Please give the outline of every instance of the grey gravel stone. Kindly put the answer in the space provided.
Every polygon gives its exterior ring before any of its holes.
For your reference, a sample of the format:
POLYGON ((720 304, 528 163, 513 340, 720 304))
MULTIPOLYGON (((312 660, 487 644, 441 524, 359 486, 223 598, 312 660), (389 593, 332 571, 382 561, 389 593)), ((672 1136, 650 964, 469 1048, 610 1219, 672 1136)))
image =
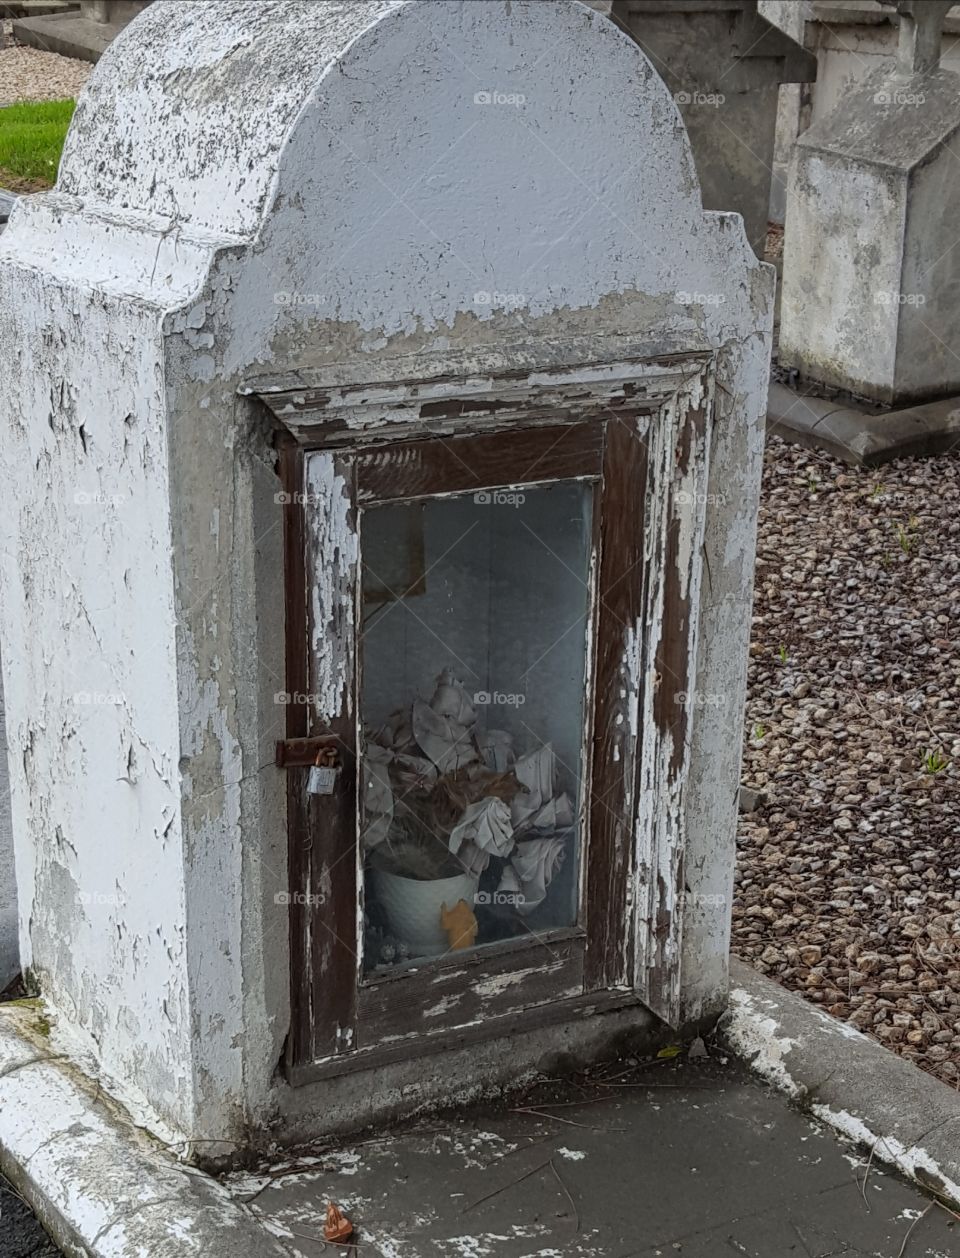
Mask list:
POLYGON ((94 67, 86 62, 61 56, 53 52, 10 44, 10 23, 3 23, 8 40, 6 46, 0 46, 0 107, 23 100, 31 101, 75 98, 94 67))
POLYGON ((960 1055, 953 1024, 960 1016, 960 761, 955 750, 960 741, 960 454, 892 463, 879 470, 853 469, 828 456, 771 439, 767 449, 760 522, 743 777, 764 796, 755 811, 741 815, 732 948, 761 971, 952 1085, 960 1075, 960 1055))

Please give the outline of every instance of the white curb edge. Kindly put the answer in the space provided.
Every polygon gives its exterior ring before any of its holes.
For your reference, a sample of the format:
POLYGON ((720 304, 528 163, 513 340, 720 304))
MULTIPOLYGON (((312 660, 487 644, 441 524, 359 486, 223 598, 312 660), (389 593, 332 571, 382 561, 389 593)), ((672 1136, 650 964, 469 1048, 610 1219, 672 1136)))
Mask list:
POLYGON ((290 1258, 291 1251, 268 1232, 211 1177, 177 1162, 131 1122, 121 1107, 99 1094, 68 1060, 52 1054, 23 1009, 0 1005, 0 1170, 29 1204, 51 1236, 69 1258, 200 1258, 290 1258))
POLYGON ((730 1049, 765 1080, 809 1110, 817 1118, 863 1147, 877 1160, 893 1167, 923 1188, 960 1207, 960 1094, 878 1043, 762 975, 743 962, 732 957, 729 1007, 720 1020, 719 1033, 730 1049))

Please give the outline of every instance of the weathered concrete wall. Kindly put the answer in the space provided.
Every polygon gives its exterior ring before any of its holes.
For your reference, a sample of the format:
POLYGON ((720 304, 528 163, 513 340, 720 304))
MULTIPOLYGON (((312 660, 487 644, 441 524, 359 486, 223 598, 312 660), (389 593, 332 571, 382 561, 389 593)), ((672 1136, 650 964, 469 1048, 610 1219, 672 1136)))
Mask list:
POLYGON ((899 293, 900 284, 898 242, 903 239, 905 207, 900 173, 848 168, 842 158, 815 153, 797 154, 784 243, 784 284, 781 297, 781 339, 786 343, 789 365, 798 367, 805 376, 861 392, 871 379, 892 390, 898 318, 892 304, 870 303, 864 313, 854 295, 866 287, 864 276, 876 292, 899 293), (851 206, 869 207, 866 215, 851 215, 851 206), (850 367, 856 367, 857 379, 850 379, 850 367))
MULTIPOLYGON (((910 175, 899 290, 902 300, 897 303, 897 342, 894 366, 893 391, 895 397, 949 396, 960 388, 960 259, 957 255, 957 218, 947 207, 956 206, 960 192, 957 159, 957 142, 954 136, 937 160, 919 165, 910 175)), ((960 118, 960 74, 953 76, 958 86, 956 107, 960 118)))
POLYGON ((158 294, 150 276, 159 269, 164 300, 177 299, 194 283, 196 252, 148 234, 90 215, 80 220, 75 204, 55 195, 36 201, 21 200, 0 245, 0 340, 7 369, 0 384, 0 407, 9 421, 0 455, 0 474, 9 506, 2 518, 3 660, 24 965, 65 1018, 95 1047, 107 1073, 144 1086, 155 1107, 182 1125, 192 1120, 192 1070, 184 957, 175 619, 167 478, 167 432, 158 294), (108 256, 110 279, 100 279, 108 256))
POLYGON ((802 33, 802 22, 786 18, 782 5, 759 5, 733 0, 687 7, 682 3, 647 3, 643 0, 615 0, 610 16, 632 33, 665 80, 679 106, 692 143, 705 207, 742 213, 748 237, 757 255, 763 258, 767 232, 781 84, 814 77, 815 61, 795 40, 795 33, 802 33), (770 10, 781 20, 773 22, 770 10))
POLYGON ((0 680, 0 991, 16 976, 20 968, 15 864, 10 810, 5 709, 0 680))
POLYGON ((61 9, 39 5, 38 11, 25 6, 25 14, 13 23, 13 36, 17 42, 43 50, 55 52, 67 57, 96 62, 120 31, 140 13, 153 0, 81 0, 61 9))
MULTIPOLYGON (((769 219, 782 225, 785 220, 790 157, 793 145, 801 129, 802 104, 817 90, 814 84, 785 83, 781 85, 778 97, 770 192, 769 219)), ((759 0, 757 12, 797 42, 800 47, 804 45, 806 20, 812 12, 812 0, 759 0)), ((821 70, 818 62, 817 72, 819 77, 821 70)))
POLYGON ((697 151, 705 155, 700 164, 700 171, 709 171, 709 208, 736 209, 743 213, 748 237, 758 256, 763 256, 768 226, 775 134, 780 86, 773 83, 746 91, 713 92, 690 90, 691 101, 681 105, 686 126, 697 151), (723 94, 723 104, 711 105, 708 98, 723 94), (698 95, 706 97, 706 103, 697 104, 698 95))
POLYGON ((100 23, 120 25, 130 21, 149 4, 152 0, 80 0, 81 15, 85 18, 100 23))
MULTIPOLYGON (((39 751, 15 775, 15 820, 25 895, 24 940, 59 1013, 101 1036, 101 1056, 195 1139, 228 1140, 296 1105, 274 1073, 287 1027, 287 911, 273 899, 286 888, 284 785, 271 751, 283 728, 283 663, 278 589, 280 518, 268 436, 237 386, 258 372, 356 362, 374 380, 416 351, 503 354, 519 341, 623 333, 657 344, 704 340, 721 352, 707 531, 710 579, 701 599, 700 689, 723 693, 723 707, 695 711, 692 781, 687 800, 686 1016, 715 1011, 723 1000, 754 529, 772 309, 772 276, 755 262, 736 218, 702 213, 688 142, 673 100, 634 44, 603 17, 581 5, 383 1, 350 7, 290 0, 265 8, 229 0, 216 5, 153 4, 113 45, 93 76, 68 139, 58 191, 17 216, 0 244, 0 299, 19 285, 25 310, 4 301, 0 347, 21 346, 13 390, 0 398, 17 420, 2 472, 7 485, 28 465, 39 490, 61 496, 83 471, 106 493, 128 493, 138 506, 128 529, 104 512, 71 618, 56 612, 63 556, 76 553, 80 520, 64 507, 44 528, 26 506, 4 525, 4 639, 31 656, 26 670, 7 673, 18 751, 33 736, 39 751), (57 737, 51 711, 68 675, 89 672, 101 658, 125 700, 57 737), (89 923, 73 892, 106 879, 128 900, 89 923), (84 452, 69 389, 98 400, 97 413, 79 412, 98 440, 84 452), (136 727, 135 766, 125 777, 120 763, 136 727), (61 232, 75 242, 76 262, 61 260, 61 232), (114 1024, 100 1014, 107 1005, 132 1011, 114 1024), (58 850, 57 821, 77 854, 58 850), (74 435, 56 443, 50 421, 74 435), (24 564, 30 536, 45 538, 24 564), (42 664, 57 643, 53 675, 42 664), (102 278, 105 255, 118 278, 102 278)), ((391 1084, 394 1096, 416 1095, 418 1064, 391 1084)), ((357 1075, 354 1103, 369 1086, 357 1075)))

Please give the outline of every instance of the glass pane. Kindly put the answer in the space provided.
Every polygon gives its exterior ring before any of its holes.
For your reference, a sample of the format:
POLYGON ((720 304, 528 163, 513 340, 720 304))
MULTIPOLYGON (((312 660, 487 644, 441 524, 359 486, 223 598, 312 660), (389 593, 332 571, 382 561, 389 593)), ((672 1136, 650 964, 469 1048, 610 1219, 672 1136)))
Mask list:
POLYGON ((368 508, 360 517, 363 578, 362 673, 362 837, 365 873, 364 968, 368 971, 575 924, 578 910, 582 753, 592 498, 591 484, 573 481, 548 486, 462 495, 368 508))

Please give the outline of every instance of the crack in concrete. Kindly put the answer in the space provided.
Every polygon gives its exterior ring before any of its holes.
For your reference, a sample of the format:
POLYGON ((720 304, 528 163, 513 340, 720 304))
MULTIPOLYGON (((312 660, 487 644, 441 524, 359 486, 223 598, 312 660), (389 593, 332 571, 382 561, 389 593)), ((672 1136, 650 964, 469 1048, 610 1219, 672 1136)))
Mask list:
POLYGON ((67 1059, 65 1054, 53 1054, 51 1055, 41 1056, 22 1062, 16 1063, 0 1072, 0 1079, 3 1079, 19 1070, 28 1066, 67 1059))
POLYGON ((138 1213, 153 1206, 178 1203, 182 1202, 182 1195, 165 1196, 139 1203, 120 1211, 98 1230, 89 1245, 94 1248, 103 1235, 120 1223, 132 1217, 138 1213))
POLYGON ((63 1138, 66 1132, 62 1130, 57 1130, 39 1145, 24 1162, 24 1168, 28 1167, 35 1157, 47 1147, 57 1141, 63 1138))

